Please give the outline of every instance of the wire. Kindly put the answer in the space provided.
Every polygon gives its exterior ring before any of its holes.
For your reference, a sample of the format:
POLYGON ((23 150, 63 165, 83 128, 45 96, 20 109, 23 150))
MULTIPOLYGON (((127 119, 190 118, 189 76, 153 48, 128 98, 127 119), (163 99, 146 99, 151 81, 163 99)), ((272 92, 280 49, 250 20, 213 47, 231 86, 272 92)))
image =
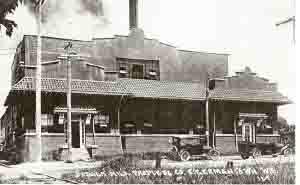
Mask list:
POLYGON ((0 50, 14 50, 18 48, 16 48, 0 48, 0 50))
POLYGON ((6 55, 13 55, 15 53, 0 53, 0 55, 3 55, 1 56, 6 55))

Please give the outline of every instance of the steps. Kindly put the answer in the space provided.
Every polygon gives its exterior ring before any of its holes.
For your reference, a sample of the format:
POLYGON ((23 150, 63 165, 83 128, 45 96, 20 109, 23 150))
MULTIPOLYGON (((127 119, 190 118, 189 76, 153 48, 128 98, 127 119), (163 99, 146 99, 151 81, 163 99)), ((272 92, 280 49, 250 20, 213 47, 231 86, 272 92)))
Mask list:
POLYGON ((72 148, 71 151, 71 157, 69 158, 68 150, 67 149, 62 151, 61 154, 60 159, 65 161, 67 160, 71 162, 80 161, 86 161, 90 160, 90 156, 87 149, 85 148, 72 148))

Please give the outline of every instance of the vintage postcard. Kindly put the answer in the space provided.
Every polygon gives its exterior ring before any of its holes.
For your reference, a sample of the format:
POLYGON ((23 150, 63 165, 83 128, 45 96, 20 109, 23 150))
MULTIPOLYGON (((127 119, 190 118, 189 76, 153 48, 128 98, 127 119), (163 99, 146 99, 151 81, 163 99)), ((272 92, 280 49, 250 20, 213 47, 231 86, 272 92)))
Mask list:
POLYGON ((296 22, 295 0, 225 0, 69 0, 0 0, 0 88, 0 183, 11 184, 69 183, 74 184, 259 184, 295 184, 295 146, 296 102, 295 33, 296 22))

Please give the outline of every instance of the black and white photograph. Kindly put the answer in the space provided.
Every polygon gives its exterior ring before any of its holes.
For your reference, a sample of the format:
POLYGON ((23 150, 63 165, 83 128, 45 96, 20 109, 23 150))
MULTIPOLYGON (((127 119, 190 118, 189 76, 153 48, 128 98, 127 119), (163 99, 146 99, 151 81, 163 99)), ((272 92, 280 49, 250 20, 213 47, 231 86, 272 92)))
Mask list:
POLYGON ((296 106, 297 102, 296 33, 296 0, 0 0, 0 184, 296 184, 296 106))

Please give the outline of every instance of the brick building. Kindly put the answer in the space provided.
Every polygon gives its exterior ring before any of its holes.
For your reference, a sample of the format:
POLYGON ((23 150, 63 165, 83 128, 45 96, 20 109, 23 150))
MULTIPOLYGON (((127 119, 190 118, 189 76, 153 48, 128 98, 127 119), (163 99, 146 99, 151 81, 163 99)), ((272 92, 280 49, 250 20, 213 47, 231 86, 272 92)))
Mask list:
MULTIPOLYGON (((131 4, 130 19, 131 33, 127 36, 116 35, 112 38, 95 38, 90 41, 72 40, 42 36, 42 153, 43 159, 55 159, 58 153, 67 147, 66 142, 66 93, 67 61, 59 59, 60 55, 65 54, 64 45, 72 41, 72 48, 81 58, 72 60, 72 146, 78 153, 93 148, 93 155, 109 155, 127 152, 143 152, 166 151, 170 150, 169 138, 174 135, 202 137, 208 130, 211 145, 215 146, 223 153, 233 153, 238 151, 237 142, 248 139, 253 142, 275 142, 279 140, 279 135, 272 129, 272 125, 277 119, 277 106, 290 103, 288 99, 277 91, 277 84, 268 82, 269 80, 258 76, 247 67, 242 72, 236 72, 235 76, 228 77, 228 54, 200 52, 182 50, 154 39, 145 38, 142 30, 137 27, 136 7, 131 4), (209 93, 209 128, 206 128, 205 117, 206 84, 208 75, 213 88, 209 93)), ((17 153, 19 161, 30 161, 35 159, 35 78, 37 37, 32 35, 25 35, 23 39, 18 46, 12 66, 12 80, 11 89, 5 102, 7 109, 1 120, 1 132, 5 136, 4 145, 6 150, 14 149, 17 153)))

